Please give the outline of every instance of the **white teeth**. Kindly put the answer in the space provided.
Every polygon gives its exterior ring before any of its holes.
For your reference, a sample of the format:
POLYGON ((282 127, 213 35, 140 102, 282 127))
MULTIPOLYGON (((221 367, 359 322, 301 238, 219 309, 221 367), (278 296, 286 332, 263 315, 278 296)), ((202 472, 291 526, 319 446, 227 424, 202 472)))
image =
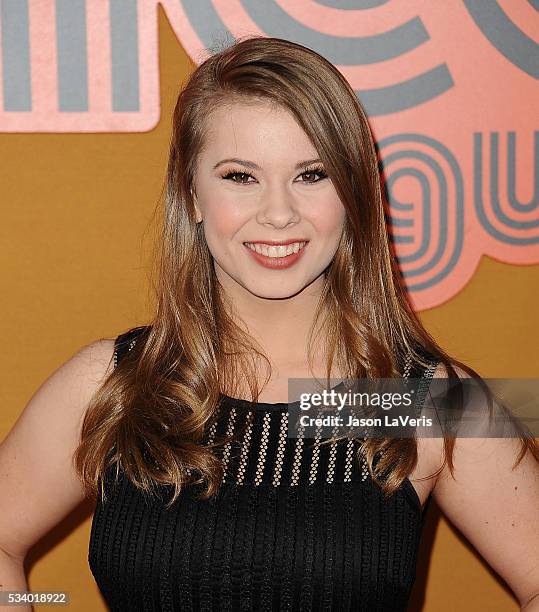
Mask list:
POLYGON ((297 253, 307 242, 297 242, 291 244, 274 246, 262 244, 245 243, 250 249, 260 254, 273 258, 284 257, 293 253, 297 253))

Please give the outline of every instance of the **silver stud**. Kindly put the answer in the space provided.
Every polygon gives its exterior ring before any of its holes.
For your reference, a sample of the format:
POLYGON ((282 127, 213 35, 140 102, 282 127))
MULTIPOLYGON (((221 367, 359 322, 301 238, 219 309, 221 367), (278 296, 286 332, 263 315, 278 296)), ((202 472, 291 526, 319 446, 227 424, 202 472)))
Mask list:
POLYGON ((360 463, 361 465, 361 480, 364 481, 369 477, 369 473, 367 465, 364 459, 362 458, 360 463))
POLYGON ((217 427, 217 421, 215 420, 210 427, 208 434, 208 439, 207 444, 209 445, 213 443, 217 427))
POLYGON ((408 380, 409 375, 411 370, 412 361, 411 354, 412 353, 408 352, 405 360, 405 364, 403 375, 404 380, 408 380))

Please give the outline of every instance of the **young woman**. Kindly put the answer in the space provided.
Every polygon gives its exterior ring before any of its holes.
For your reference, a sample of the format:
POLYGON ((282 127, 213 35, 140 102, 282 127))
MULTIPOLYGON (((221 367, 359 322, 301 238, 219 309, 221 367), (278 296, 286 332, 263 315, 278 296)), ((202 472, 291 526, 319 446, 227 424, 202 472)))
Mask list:
POLYGON ((27 588, 21 564, 29 547, 87 495, 97 495, 89 551, 89 564, 109 608, 115 610, 405 610, 412 585, 425 506, 431 497, 513 590, 524 611, 539 610, 539 579, 537 517, 538 481, 537 448, 533 438, 379 438, 308 439, 288 437, 288 380, 292 378, 420 378, 427 386, 432 377, 479 378, 472 369, 448 356, 425 330, 408 305, 389 246, 376 155, 367 119, 358 99, 338 70, 316 53, 292 42, 271 38, 247 38, 210 57, 195 70, 179 96, 174 114, 161 246, 156 312, 151 323, 85 346, 40 388, 1 447, 0 572, 4 589, 27 588))

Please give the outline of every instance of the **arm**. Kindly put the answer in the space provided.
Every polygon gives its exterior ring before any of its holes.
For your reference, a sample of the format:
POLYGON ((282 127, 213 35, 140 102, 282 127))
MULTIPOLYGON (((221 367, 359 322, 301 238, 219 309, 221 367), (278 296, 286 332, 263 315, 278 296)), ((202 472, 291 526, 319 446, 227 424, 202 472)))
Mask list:
MULTIPOLYGON (((113 339, 102 339, 85 346, 52 374, 35 393, 0 446, 0 489, 3 493, 0 509, 0 590, 28 590, 24 573, 23 563, 28 551, 37 541, 57 524, 85 498, 85 493, 72 465, 72 455, 79 441, 81 426, 89 401, 112 368, 113 339)), ((11 610, 13 606, 0 606, 0 610, 11 610)))
MULTIPOLYGON (((23 567, 24 559, 13 557, 4 551, 0 549, 0 591, 27 591, 28 587, 23 567)), ((32 608, 29 606, 19 606, 18 608, 24 612, 31 612, 32 608)), ((0 610, 11 610, 11 606, 0 606, 0 610)))
MULTIPOLYGON (((519 601, 522 612, 539 612, 539 465, 529 451, 516 468, 512 469, 520 448, 520 440, 515 438, 456 438, 454 452, 454 479, 446 466, 439 476, 433 490, 433 496, 444 515, 457 527, 495 571, 505 580, 519 601)), ((460 378, 469 376, 457 368, 460 378)), ((436 376, 443 375, 437 371, 436 376)))

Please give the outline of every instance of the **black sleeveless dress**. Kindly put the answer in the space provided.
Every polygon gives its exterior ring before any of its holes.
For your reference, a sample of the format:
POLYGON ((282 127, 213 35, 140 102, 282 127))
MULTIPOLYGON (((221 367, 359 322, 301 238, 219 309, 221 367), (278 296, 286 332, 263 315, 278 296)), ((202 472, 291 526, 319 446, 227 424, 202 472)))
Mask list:
MULTIPOLYGON (((253 403, 224 396, 217 420, 208 431, 206 441, 226 432, 232 434, 246 418, 249 422, 240 443, 232 442, 222 448, 225 475, 218 494, 206 501, 196 500, 197 486, 186 487, 172 508, 164 509, 165 502, 142 494, 121 471, 119 483, 112 486, 111 474, 106 475, 107 503, 98 500, 92 522, 88 558, 92 573, 110 611, 270 611, 274 610, 309 611, 405 611, 415 576, 417 555, 424 515, 416 492, 409 479, 386 501, 365 467, 354 456, 356 439, 318 446, 316 439, 287 437, 287 404, 253 403)), ((133 345, 142 328, 136 328, 116 338, 115 364, 133 345)), ((409 372, 427 385, 436 367, 434 360, 427 370, 409 372)))

